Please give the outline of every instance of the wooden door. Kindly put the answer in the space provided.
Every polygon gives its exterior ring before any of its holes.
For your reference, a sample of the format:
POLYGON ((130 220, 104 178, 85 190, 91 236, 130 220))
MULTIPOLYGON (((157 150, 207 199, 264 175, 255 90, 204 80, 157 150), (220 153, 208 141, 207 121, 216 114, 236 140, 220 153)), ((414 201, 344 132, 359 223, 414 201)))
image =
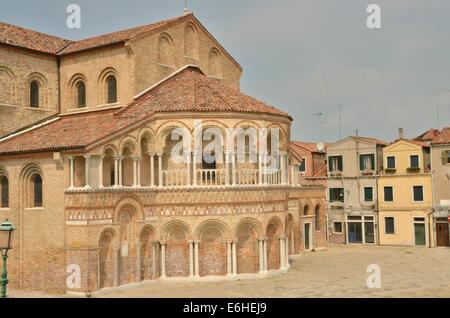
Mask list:
POLYGON ((437 246, 449 246, 449 230, 448 223, 436 223, 436 230, 437 242, 437 246))

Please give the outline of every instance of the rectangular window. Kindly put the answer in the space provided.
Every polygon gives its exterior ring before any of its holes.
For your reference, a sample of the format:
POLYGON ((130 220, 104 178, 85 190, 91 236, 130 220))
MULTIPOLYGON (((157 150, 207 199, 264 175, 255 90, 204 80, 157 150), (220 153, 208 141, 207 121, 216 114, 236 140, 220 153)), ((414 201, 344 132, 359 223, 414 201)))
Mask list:
POLYGON ((385 217, 385 234, 395 234, 395 230, 394 219, 393 217, 385 217))
POLYGON ((375 170, 375 158, 374 154, 364 154, 360 155, 360 169, 361 171, 368 170, 375 170))
POLYGON ((443 165, 450 164, 450 150, 442 150, 441 155, 442 163, 443 165))
POLYGON ((388 187, 384 187, 384 201, 387 202, 393 202, 393 187, 391 186, 386 186, 388 187))
POLYGON ((411 155, 410 158, 410 167, 413 168, 419 168, 419 156, 417 155, 411 155))
POLYGON ((422 202, 423 200, 423 186, 413 186, 413 201, 416 202, 422 202))
POLYGON ((301 157, 302 161, 299 165, 298 169, 300 173, 304 173, 306 170, 306 158, 302 158, 301 157))
POLYGON ((343 170, 343 160, 342 156, 338 155, 340 156, 330 156, 329 159, 329 171, 332 172, 342 172, 343 170))
POLYGON ((395 157, 393 156, 387 156, 387 168, 390 169, 395 169, 396 167, 395 157))
POLYGON ((364 201, 367 202, 372 202, 373 200, 373 187, 364 187, 364 201))
POLYGON ((342 188, 330 188, 330 202, 344 202, 344 189, 342 188))
POLYGON ((450 150, 448 150, 446 151, 447 155, 447 164, 450 164, 450 150))
POLYGON ((334 227, 334 233, 342 233, 342 222, 335 222, 333 223, 334 227))

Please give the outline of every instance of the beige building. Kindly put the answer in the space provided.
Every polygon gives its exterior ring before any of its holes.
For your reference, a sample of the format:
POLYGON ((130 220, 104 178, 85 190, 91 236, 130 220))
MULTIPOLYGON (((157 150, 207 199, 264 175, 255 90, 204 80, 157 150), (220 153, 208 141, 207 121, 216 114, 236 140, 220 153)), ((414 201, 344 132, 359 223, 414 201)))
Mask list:
POLYGON ((349 243, 378 244, 378 213, 377 175, 383 167, 382 152, 385 142, 372 138, 357 136, 351 136, 327 146, 327 175, 327 204, 329 241, 333 243, 349 243))
POLYGON ((431 162, 432 172, 433 194, 433 200, 434 212, 433 214, 435 225, 433 229, 435 232, 435 245, 439 247, 448 247, 449 245, 450 190, 450 127, 446 127, 436 135, 431 142, 431 162))
POLYGON ((319 183, 302 184, 294 181, 289 172, 289 144, 292 118, 288 114, 240 92, 241 67, 191 13, 177 18, 80 41, 69 41, 7 24, 0 24, 0 133, 0 172, 1 214, 17 226, 17 233, 9 263, 10 283, 14 287, 61 292, 87 292, 152 279, 200 279, 211 276, 236 277, 240 275, 268 275, 289 270, 289 254, 325 247, 326 241, 325 190, 319 183), (244 136, 245 146, 243 152, 235 145, 239 136, 225 133, 231 128, 241 128, 245 134, 262 129, 277 129, 280 137, 279 148, 272 151, 244 136), (188 148, 198 140, 202 143, 212 138, 220 142, 222 147, 211 160, 188 148), (173 159, 173 150, 179 140, 185 148, 181 162, 173 159), (174 139, 174 131, 185 132, 181 139, 174 139), (220 132, 212 136, 207 132, 208 127, 220 132), (269 166, 265 160, 270 156, 275 163, 269 166), (253 150, 257 160, 249 160, 253 150), (244 163, 237 159, 244 155, 244 163))

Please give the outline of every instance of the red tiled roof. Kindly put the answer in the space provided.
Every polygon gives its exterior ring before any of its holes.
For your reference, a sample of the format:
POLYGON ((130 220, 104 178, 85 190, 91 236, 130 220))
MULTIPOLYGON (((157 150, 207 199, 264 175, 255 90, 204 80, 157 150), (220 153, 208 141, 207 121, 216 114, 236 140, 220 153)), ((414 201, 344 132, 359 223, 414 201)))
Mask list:
POLYGON ((72 41, 38 32, 9 24, 0 22, 0 43, 11 45, 45 53, 62 55, 119 43, 125 42, 146 33, 157 29, 192 15, 191 13, 185 15, 170 19, 165 20, 155 23, 140 26, 103 35, 90 38, 78 41, 72 41))
POLYGON ((136 118, 140 118, 151 112, 227 112, 254 113, 276 115, 282 116, 290 118, 288 113, 284 112, 255 99, 220 83, 215 79, 210 78, 203 74, 199 68, 195 66, 187 66, 139 97, 131 104, 120 111, 117 115, 123 118, 131 117, 136 118))
POLYGON ((413 139, 416 140, 422 141, 426 141, 428 142, 432 140, 440 133, 439 129, 437 129, 431 128, 415 138, 413 139))
POLYGON ((132 103, 118 111, 114 110, 99 111, 61 116, 56 120, 34 129, 12 136, 0 143, 0 155, 34 152, 44 152, 74 149, 82 149, 94 143, 102 140, 131 126, 146 120, 158 112, 225 112, 258 113, 285 116, 289 115, 239 92, 217 83, 203 74, 197 67, 188 66, 178 72, 149 90, 139 97, 132 103))
POLYGON ((0 43, 14 46, 50 54, 55 54, 70 43, 71 41, 54 36, 48 35, 38 32, 2 22, 0 22, 0 43))
POLYGON ((297 141, 291 141, 291 149, 297 152, 298 154, 298 148, 302 148, 310 152, 317 153, 323 153, 327 152, 325 150, 321 151, 319 151, 317 147, 318 143, 305 142, 297 141))
POLYGON ((401 138, 403 139, 398 139, 393 142, 392 141, 389 145, 395 144, 397 142, 401 140, 423 147, 428 147, 430 146, 429 143, 423 141, 411 139, 401 138))
POLYGON ((450 127, 445 127, 431 142, 432 145, 443 144, 450 144, 450 127))
POLYGON ((191 13, 185 15, 155 23, 140 26, 107 34, 94 37, 74 42, 73 42, 61 51, 58 53, 61 55, 77 52, 100 47, 113 44, 126 42, 143 34, 157 29, 167 25, 171 23, 185 18, 192 15, 191 13))
POLYGON ((0 143, 0 154, 12 154, 32 152, 47 152, 83 148, 93 142, 108 136, 112 133, 130 124, 131 120, 116 120, 114 116, 115 109, 106 111, 94 112, 62 116, 58 119, 42 126, 12 137, 0 143))

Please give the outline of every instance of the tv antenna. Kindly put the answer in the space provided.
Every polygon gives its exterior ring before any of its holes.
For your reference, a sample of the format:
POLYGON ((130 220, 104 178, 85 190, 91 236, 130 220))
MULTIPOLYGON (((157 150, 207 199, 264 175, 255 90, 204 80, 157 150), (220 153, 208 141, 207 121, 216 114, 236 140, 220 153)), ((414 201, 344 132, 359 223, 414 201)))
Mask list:
POLYGON ((338 108, 338 135, 340 141, 341 139, 341 115, 342 105, 339 105, 338 108))
POLYGON ((439 129, 440 129, 440 111, 439 98, 442 93, 450 93, 450 90, 437 90, 425 96, 434 96, 435 98, 436 106, 435 104, 436 110, 436 124, 437 124, 436 128, 439 129))

